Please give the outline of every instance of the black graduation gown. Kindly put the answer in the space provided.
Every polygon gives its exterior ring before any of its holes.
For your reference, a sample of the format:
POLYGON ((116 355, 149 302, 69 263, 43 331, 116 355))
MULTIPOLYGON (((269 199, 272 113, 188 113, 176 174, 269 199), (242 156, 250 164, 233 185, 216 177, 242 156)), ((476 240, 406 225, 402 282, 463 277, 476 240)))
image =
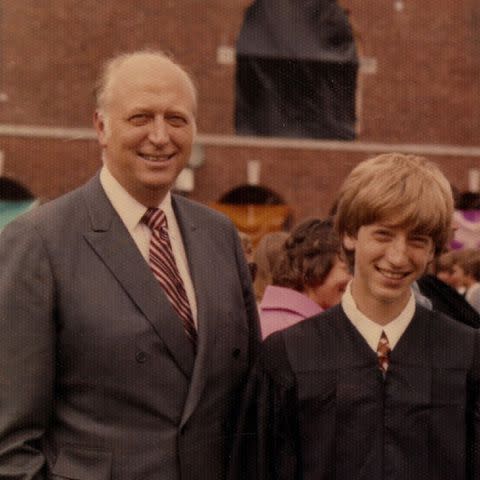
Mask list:
POLYGON ((480 433, 479 424, 480 345, 478 332, 446 317, 417 306, 414 318, 391 354, 390 365, 385 380, 377 367, 375 354, 345 315, 340 305, 319 315, 269 337, 264 343, 262 352, 250 378, 231 464, 231 479, 320 480, 471 480, 480 478, 480 455, 477 438, 480 433))

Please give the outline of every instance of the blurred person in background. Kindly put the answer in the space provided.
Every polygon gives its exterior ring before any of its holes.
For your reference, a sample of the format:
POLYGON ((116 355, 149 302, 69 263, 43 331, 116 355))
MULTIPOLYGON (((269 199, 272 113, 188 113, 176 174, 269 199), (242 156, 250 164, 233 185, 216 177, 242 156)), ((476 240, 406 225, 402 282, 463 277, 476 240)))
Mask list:
POLYGON ((436 277, 446 284, 455 289, 459 288, 461 284, 457 276, 455 278, 454 272, 455 258, 458 254, 458 251, 449 251, 439 256, 434 263, 433 267, 434 273, 436 277))
POLYGON ((256 271, 257 267, 254 261, 253 254, 254 252, 252 239, 250 235, 242 231, 238 231, 246 261, 249 268, 252 281, 254 281, 256 275, 256 271))
POLYGON ((332 220, 309 219, 298 225, 286 240, 281 251, 272 273, 272 284, 266 287, 263 298, 259 306, 262 335, 263 339, 275 331, 283 329, 309 317, 313 316, 339 303, 351 276, 347 266, 340 258, 340 242, 333 229, 332 220))
POLYGON ((466 288, 463 285, 463 269, 457 265, 458 261, 465 253, 459 250, 445 252, 433 261, 429 272, 418 279, 417 283, 420 291, 431 303, 431 308, 436 311, 441 312, 460 322, 475 328, 480 328, 480 314, 468 302, 463 294, 458 293, 466 288))
POLYGON ((272 271, 276 262, 278 261, 279 255, 285 241, 288 237, 289 233, 285 231, 276 231, 274 232, 270 232, 262 236, 254 251, 253 259, 256 266, 256 272, 254 285, 255 296, 258 304, 261 301, 266 287, 272 283, 272 271))
POLYGON ((475 254, 476 250, 469 248, 465 248, 465 249, 453 251, 453 262, 451 280, 456 287, 455 287, 460 294, 464 296, 466 291, 464 266, 466 261, 468 257, 475 254))
POLYGON ((480 252, 475 249, 468 249, 461 251, 461 254, 457 255, 455 264, 454 265, 454 276, 460 283, 464 290, 464 295, 465 299, 476 311, 480 313, 480 252))

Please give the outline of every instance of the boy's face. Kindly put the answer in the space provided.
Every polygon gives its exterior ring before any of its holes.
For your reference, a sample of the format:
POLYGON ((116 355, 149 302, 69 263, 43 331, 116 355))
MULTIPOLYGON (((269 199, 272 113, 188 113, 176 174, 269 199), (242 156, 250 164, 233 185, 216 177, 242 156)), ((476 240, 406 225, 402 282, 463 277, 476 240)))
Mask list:
POLYGON ((345 236, 343 240, 345 248, 355 252, 354 271, 352 286, 352 293, 358 308, 368 317, 373 320, 386 323, 396 317, 406 305, 410 297, 412 283, 424 273, 429 262, 434 258, 434 245, 431 237, 401 228, 390 222, 380 223, 361 226, 356 237, 345 236))

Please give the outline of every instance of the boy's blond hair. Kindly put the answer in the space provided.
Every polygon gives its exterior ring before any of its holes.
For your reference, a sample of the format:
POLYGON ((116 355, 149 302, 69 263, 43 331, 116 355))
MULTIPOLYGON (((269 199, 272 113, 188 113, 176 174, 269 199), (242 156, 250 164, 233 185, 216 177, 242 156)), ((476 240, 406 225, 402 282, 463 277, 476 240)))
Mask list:
MULTIPOLYGON (((451 186, 437 165, 422 157, 397 153, 391 153, 377 156, 361 163, 354 168, 344 182, 339 192, 335 226, 341 240, 345 235, 356 237, 360 227, 379 222, 389 223, 395 219, 395 226, 406 228, 412 231, 430 236, 433 240, 436 257, 443 252, 449 238, 453 211, 453 200, 451 186)), ((351 253, 344 251, 351 266, 354 262, 351 253)))

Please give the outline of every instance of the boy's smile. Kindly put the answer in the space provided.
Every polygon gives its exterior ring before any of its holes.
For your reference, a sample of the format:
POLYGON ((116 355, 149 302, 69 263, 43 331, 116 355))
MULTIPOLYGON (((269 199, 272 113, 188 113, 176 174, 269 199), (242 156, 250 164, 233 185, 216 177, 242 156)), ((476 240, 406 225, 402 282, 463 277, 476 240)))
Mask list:
POLYGON ((352 284, 352 294, 359 309, 372 320, 382 324, 386 324, 400 314, 410 298, 412 283, 423 274, 429 262, 433 259, 434 249, 433 240, 427 235, 414 232, 389 222, 364 225, 358 231, 356 237, 345 236, 343 240, 346 249, 355 252, 354 273, 352 284))

